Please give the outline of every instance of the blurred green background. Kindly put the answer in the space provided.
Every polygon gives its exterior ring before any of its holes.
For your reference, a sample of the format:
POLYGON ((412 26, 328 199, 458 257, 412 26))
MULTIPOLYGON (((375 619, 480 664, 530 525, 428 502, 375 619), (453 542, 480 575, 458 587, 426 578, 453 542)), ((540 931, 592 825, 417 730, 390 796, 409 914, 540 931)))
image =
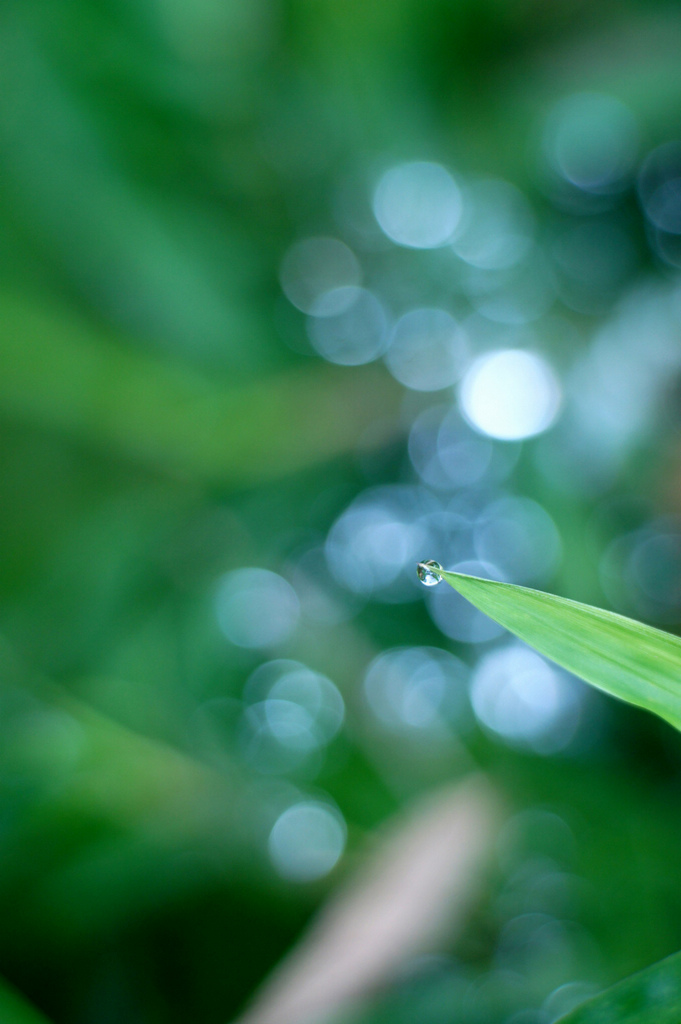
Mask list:
POLYGON ((580 999, 681 946, 681 741, 665 724, 595 693, 530 652, 445 588, 423 588, 414 571, 420 558, 596 603, 676 631, 681 625, 681 77, 681 12, 677 4, 432 0, 335 4, 318 0, 5 0, 0 13, 0 462, 2 474, 0 590, 0 1008, 3 1024, 215 1024, 240 1018, 258 1024, 334 1019, 362 1024, 550 1024, 580 999), (313 921, 321 908, 330 934, 335 913, 350 915, 333 948, 313 921), (261 984, 306 935, 294 961, 266 991, 261 984), (353 950, 377 955, 364 974, 345 955, 353 950), (313 1011, 304 1001, 311 981, 319 985, 313 1011))

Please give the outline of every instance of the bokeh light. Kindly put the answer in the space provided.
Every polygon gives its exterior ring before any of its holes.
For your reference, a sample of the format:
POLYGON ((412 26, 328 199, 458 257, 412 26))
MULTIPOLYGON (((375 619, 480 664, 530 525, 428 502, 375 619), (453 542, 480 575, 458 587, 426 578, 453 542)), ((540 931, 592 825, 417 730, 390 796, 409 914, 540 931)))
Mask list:
POLYGON ((313 1020, 479 1024, 550 1024, 578 1000, 681 945, 677 908, 679 746, 668 725, 592 690, 524 646, 435 576, 423 587, 415 570, 424 561, 610 608, 675 633, 681 632, 681 102, 678 82, 681 18, 671 5, 631 4, 580 10, 506 3, 373 5, 157 0, 50 3, 11 3, 0 34, 0 403, 2 492, 0 583, 0 1007, 18 999, 17 1017, 74 1024, 116 1020, 308 1024, 313 1020), (442 893, 434 916, 419 897, 422 880, 442 893))
POLYGON ((376 219, 384 233, 397 244, 418 249, 428 249, 443 246, 450 240, 459 223, 462 210, 462 198, 460 189, 448 171, 439 164, 421 161, 398 165, 386 171, 377 184, 373 198, 373 208, 376 219))
POLYGON ((403 315, 394 326, 385 360, 392 375, 401 383, 411 389, 428 392, 442 390, 454 384, 460 377, 465 365, 468 349, 466 335, 453 318, 445 310, 429 308, 413 310, 403 315))
POLYGON ((344 820, 336 809, 325 803, 310 800, 297 803, 283 812, 277 819, 269 835, 268 850, 274 868, 285 880, 302 883, 314 881, 329 873, 335 866, 342 855, 346 840, 346 829, 344 820))
MULTIPOLYGON (((428 610, 435 624, 443 634, 451 639, 462 643, 477 644, 486 642, 504 634, 504 628, 477 609, 451 587, 440 585, 427 594, 428 610)), ((468 560, 453 565, 447 564, 447 569, 469 575, 490 579, 500 579, 504 576, 498 567, 475 560, 468 560)))
POLYGON ((482 355, 471 365, 461 384, 460 397, 462 411, 473 427, 485 434, 501 440, 518 440, 534 436, 546 430, 551 426, 559 412, 561 400, 560 386, 548 363, 538 354, 521 350, 500 350, 482 355))
POLYGON ((580 695, 575 682, 530 649, 516 641, 483 655, 473 672, 471 680, 471 701, 475 713, 482 724, 511 743, 526 745, 538 753, 547 754, 563 749, 572 739, 579 723, 580 713, 580 695))
POLYGON ((429 544, 428 514, 439 511, 439 504, 426 493, 410 487, 393 485, 368 490, 359 495, 334 523, 329 532, 325 547, 328 564, 335 578, 352 592, 389 601, 413 600, 419 596, 413 568, 429 544))
POLYGON ((245 707, 241 718, 239 737, 245 758, 258 772, 268 775, 280 775, 302 771, 307 779, 314 777, 322 767, 322 751, 342 727, 345 712, 343 698, 335 685, 325 676, 296 661, 285 659, 277 659, 260 665, 250 676, 244 691, 245 707))
POLYGON ((549 311, 555 300, 556 287, 551 268, 543 253, 537 250, 531 250, 526 257, 513 265, 502 269, 484 269, 474 266, 469 267, 463 281, 464 290, 470 302, 481 315, 495 323, 512 326, 516 326, 533 323, 549 311))
POLYGON ((444 720, 458 721, 466 702, 466 687, 468 671, 462 662, 450 653, 435 647, 392 648, 377 656, 368 667, 364 681, 365 694, 372 712, 383 725, 394 731, 429 730, 444 720))
POLYGON ((408 449, 412 464, 424 483, 437 490, 453 490, 472 486, 481 482, 492 468, 494 450, 491 442, 473 431, 462 419, 458 411, 447 406, 428 408, 413 421, 409 436, 408 449))
POLYGON ((331 316, 341 313, 353 303, 355 294, 352 290, 361 284, 361 269, 357 258, 346 244, 337 239, 324 237, 314 237, 299 241, 289 248, 283 258, 280 270, 280 279, 283 290, 290 302, 302 312, 316 316, 331 316))
POLYGON ((604 552, 600 564, 600 581, 608 600, 615 609, 630 615, 668 625, 681 622, 681 530, 677 522, 660 520, 613 539, 604 552))
POLYGON ((641 201, 645 212, 651 223, 661 231, 676 235, 681 234, 681 142, 668 142, 658 147, 646 158, 640 171, 638 184, 641 201))
POLYGON ((305 710, 314 726, 315 734, 319 743, 326 743, 334 737, 341 727, 344 719, 344 702, 339 690, 327 677, 299 662, 287 659, 276 659, 259 666, 248 679, 244 693, 245 698, 248 702, 276 700, 296 704, 305 710))
POLYGON ((345 286, 326 294, 324 315, 310 317, 307 322, 308 337, 318 353, 330 362, 347 366, 357 366, 374 361, 384 352, 388 338, 388 322, 386 313, 381 303, 371 291, 353 286, 345 286))
POLYGON ((503 180, 485 179, 471 184, 465 191, 465 211, 461 227, 453 244, 453 251, 466 263, 484 270, 501 270, 514 266, 528 254, 532 244, 535 225, 533 213, 525 197, 515 186, 503 180))
POLYGON ((531 498, 503 497, 492 502, 484 508, 475 525, 474 540, 476 554, 483 561, 498 565, 507 581, 527 585, 544 583, 551 578, 560 563, 562 548, 560 536, 554 522, 545 510, 531 498))
POLYGON ((621 188, 633 171, 639 144, 639 133, 635 118, 629 108, 617 98, 600 93, 584 92, 565 97, 554 108, 547 122, 544 139, 544 149, 547 160, 557 174, 576 187, 591 192, 607 192, 621 188))
POLYGON ((285 579, 273 572, 260 568, 242 568, 226 574, 219 582, 216 595, 216 613, 219 626, 227 639, 237 646, 248 648, 266 648, 283 642, 292 634, 298 623, 300 607, 296 593, 285 579))

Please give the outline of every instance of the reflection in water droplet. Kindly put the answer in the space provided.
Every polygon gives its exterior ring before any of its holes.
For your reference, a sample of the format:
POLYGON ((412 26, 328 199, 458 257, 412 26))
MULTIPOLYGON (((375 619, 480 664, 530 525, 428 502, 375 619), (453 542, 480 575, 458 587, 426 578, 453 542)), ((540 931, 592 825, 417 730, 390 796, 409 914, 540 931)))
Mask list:
POLYGON ((437 562, 433 560, 429 560, 424 562, 419 563, 417 567, 417 574, 421 582, 427 586, 433 586, 439 583, 442 578, 441 574, 442 570, 442 566, 437 562))

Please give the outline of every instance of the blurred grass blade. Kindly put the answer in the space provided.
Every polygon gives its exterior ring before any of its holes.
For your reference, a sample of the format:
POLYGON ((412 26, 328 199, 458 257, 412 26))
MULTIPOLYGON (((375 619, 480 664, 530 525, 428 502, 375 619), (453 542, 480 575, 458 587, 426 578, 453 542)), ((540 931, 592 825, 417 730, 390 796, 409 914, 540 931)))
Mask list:
POLYGON ((48 1019, 31 1005, 3 979, 0 983, 0 1021, 4 1024, 48 1024, 48 1019))
POLYGON ((678 1024, 681 1019, 681 953, 677 953, 626 979, 562 1017, 555 1024, 678 1024))
POLYGON ((0 411, 5 415, 63 433, 185 479, 248 486, 296 472, 366 444, 379 444, 395 431, 400 398, 396 383, 378 366, 348 368, 323 365, 303 366, 237 385, 199 375, 184 365, 134 350, 60 306, 0 291, 0 411))
POLYGON ((433 939, 460 926, 475 895, 486 859, 492 849, 501 820, 501 809, 497 794, 485 778, 476 776, 434 793, 414 805, 396 821, 356 871, 329 900, 298 943, 267 980, 238 1024, 318 1024, 344 1014, 348 1009, 390 980, 408 959, 429 948, 433 939))
POLYGON ((621 699, 654 712, 675 726, 681 729, 681 638, 614 613, 553 595, 513 585, 443 570, 442 578, 479 609, 537 650, 571 672, 597 687, 621 699))

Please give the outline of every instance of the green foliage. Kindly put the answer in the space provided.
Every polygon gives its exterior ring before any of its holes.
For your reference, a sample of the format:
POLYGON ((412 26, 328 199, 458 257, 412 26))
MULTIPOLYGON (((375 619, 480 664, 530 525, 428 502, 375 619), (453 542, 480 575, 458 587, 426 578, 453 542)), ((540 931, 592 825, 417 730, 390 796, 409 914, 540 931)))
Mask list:
POLYGON ((40 1013, 4 982, 0 982, 0 1018, 4 1024, 49 1024, 48 1019, 40 1013))
POLYGON ((189 477, 200 482, 244 486, 304 469, 353 448, 377 415, 390 419, 397 407, 398 389, 372 368, 365 368, 351 377, 336 367, 307 367, 269 374, 265 379, 231 385, 218 379, 216 384, 170 360, 132 350, 114 336, 74 316, 59 306, 34 297, 0 294, 3 320, 0 330, 0 409, 10 416, 84 440, 88 444, 138 461, 162 472, 189 477), (345 415, 348 405, 358 410, 351 419, 345 415), (252 422, 258 429, 243 429, 252 422))
POLYGON ((626 979, 595 998, 587 1001, 572 1012, 560 1018, 560 1024, 676 1024, 681 1016, 681 954, 676 954, 626 979))
POLYGON ((442 578, 477 607, 541 653, 593 685, 621 699, 656 713, 677 728, 681 728, 681 638, 617 614, 552 595, 518 586, 443 570, 442 578))
MULTIPOLYGON (((678 233, 662 231, 646 211, 636 176, 654 147, 677 139, 681 107, 681 21, 672 4, 633 2, 598 10, 509 0, 310 3, 308 0, 7 0, 0 6, 0 1023, 213 1024, 235 1018, 375 844, 377 832, 423 799, 482 767, 509 821, 488 841, 486 883, 460 935, 447 925, 423 947, 401 950, 405 964, 352 1009, 353 1024, 498 1024, 549 1017, 564 986, 595 991, 681 946, 681 878, 678 871, 678 736, 654 718, 589 693, 573 738, 549 752, 480 727, 468 687, 487 655, 510 646, 502 635, 481 641, 433 618, 434 592, 413 580, 412 560, 451 544, 452 565, 514 557, 504 578, 584 598, 653 624, 628 625, 610 613, 457 575, 450 582, 543 652, 615 695, 679 723, 673 667, 681 627, 679 466, 673 383, 679 373, 678 233), (308 315, 287 300, 280 279, 283 256, 297 240, 328 235, 347 245, 386 316, 385 346, 404 312, 443 309, 466 336, 470 360, 498 347, 537 351, 552 369, 564 396, 562 417, 545 434, 509 441, 476 432, 461 415, 457 385, 425 393, 404 386, 375 358, 371 365, 330 365, 312 344, 308 315), (406 161, 440 162, 468 200, 470 190, 490 177, 520 191, 520 231, 492 215, 491 264, 514 260, 519 236, 529 262, 489 266, 490 248, 469 246, 467 263, 449 243, 428 251, 396 245, 378 228, 370 197, 383 170, 406 161), (593 190, 575 186, 548 159, 546 131, 560 104, 576 94, 603 94, 622 104, 636 126, 626 177, 593 190), (295 593, 296 625, 283 639, 251 648, 232 641, 219 613, 220 586, 233 570, 269 570, 295 593), (273 825, 297 801, 323 802, 338 832, 342 818, 347 851, 332 871, 308 883, 278 873, 269 844, 273 825), (274 707, 258 672, 296 661, 335 685, 346 711, 337 731, 289 693, 274 707), (334 531, 349 508, 360 512, 343 540, 365 574, 332 557, 334 531), (413 659, 367 685, 369 667, 403 650, 413 659), (540 534, 519 535, 504 509, 518 501, 540 534), (554 539, 542 560, 542 522, 554 539)), ((655 195, 657 221, 674 213, 676 170, 655 195)), ((588 172, 602 135, 582 132, 588 172)), ((275 619, 276 608, 255 608, 255 625, 275 619)))

